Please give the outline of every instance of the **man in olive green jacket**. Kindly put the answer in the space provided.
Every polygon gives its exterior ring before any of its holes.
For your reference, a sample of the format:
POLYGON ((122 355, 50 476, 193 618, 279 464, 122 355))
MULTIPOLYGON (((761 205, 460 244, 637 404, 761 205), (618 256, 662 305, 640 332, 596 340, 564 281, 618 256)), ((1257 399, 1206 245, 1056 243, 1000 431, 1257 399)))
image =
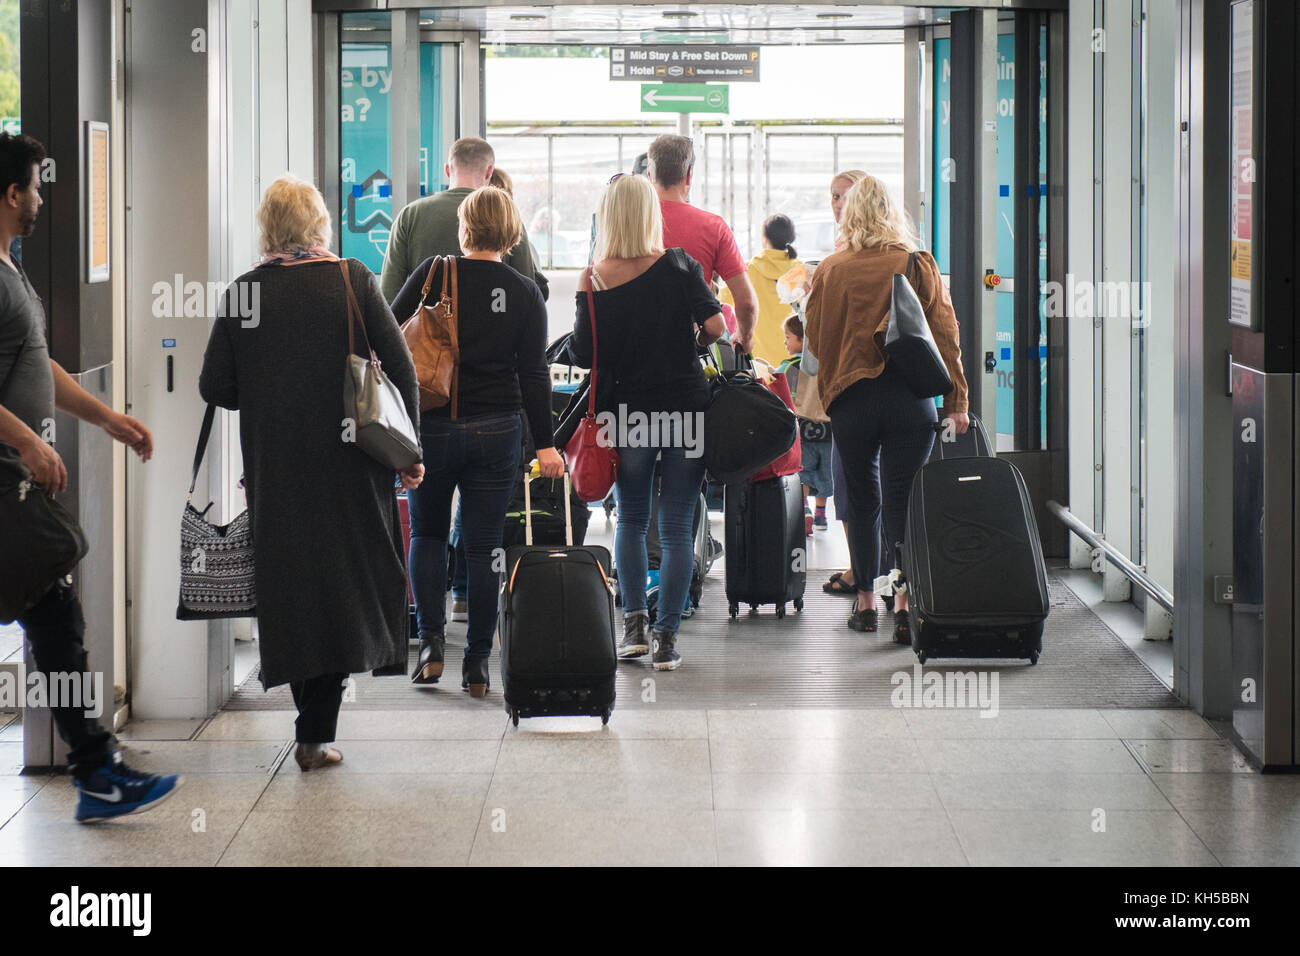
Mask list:
MULTIPOLYGON (((492 148, 483 138, 467 137, 458 140, 452 145, 445 169, 451 189, 413 200, 399 212, 392 226, 382 271, 381 288, 384 298, 390 303, 394 300, 412 271, 431 255, 460 255, 457 212, 460 203, 474 190, 488 184, 495 166, 495 156, 492 148)), ((525 231, 518 244, 503 257, 503 262, 523 275, 536 281, 538 272, 525 231)), ((407 317, 398 316, 399 323, 407 317)))

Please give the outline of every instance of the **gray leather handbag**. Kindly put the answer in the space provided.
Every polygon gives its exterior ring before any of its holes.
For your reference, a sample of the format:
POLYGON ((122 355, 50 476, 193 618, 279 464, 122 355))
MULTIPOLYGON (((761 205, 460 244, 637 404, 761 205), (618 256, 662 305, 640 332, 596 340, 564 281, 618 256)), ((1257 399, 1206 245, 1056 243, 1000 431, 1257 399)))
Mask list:
POLYGON ((905 383, 915 397, 922 399, 948 395, 954 388, 946 366, 931 333, 926 315, 919 299, 910 282, 910 277, 917 255, 913 251, 908 259, 905 274, 894 274, 892 282, 891 305, 882 349, 902 375, 905 383))
POLYGON ((421 460, 421 450, 417 434, 400 392, 383 372, 380 362, 368 340, 363 317, 352 289, 347 260, 339 260, 347 296, 349 352, 344 382, 344 407, 355 423, 355 439, 358 446, 373 458, 396 471, 405 469, 421 460), (355 329, 359 325, 369 357, 355 355, 355 329))

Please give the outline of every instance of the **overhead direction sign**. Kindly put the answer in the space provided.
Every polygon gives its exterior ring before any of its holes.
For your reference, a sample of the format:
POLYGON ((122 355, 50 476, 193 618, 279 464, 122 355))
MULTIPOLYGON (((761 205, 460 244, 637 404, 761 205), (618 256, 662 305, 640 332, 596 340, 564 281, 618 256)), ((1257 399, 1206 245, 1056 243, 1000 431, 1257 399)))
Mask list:
POLYGON ((700 113, 727 113, 729 109, 729 88, 725 85, 685 84, 641 84, 641 112, 700 113))
POLYGON ((610 80, 626 81, 702 82, 706 81, 759 82, 760 47, 756 45, 655 45, 615 46, 610 47, 610 80))

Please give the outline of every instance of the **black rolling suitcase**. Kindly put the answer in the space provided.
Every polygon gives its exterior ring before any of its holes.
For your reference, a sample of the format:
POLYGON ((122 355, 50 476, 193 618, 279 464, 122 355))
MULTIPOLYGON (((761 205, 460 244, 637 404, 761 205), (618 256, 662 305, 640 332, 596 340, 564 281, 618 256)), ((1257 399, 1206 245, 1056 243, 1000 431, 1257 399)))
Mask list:
MULTIPOLYGON (((568 546, 517 545, 506 550, 506 578, 500 594, 499 627, 501 646, 501 672, 506 709, 516 727, 520 717, 571 715, 599 716, 606 724, 614 708, 616 664, 614 594, 609 578, 611 559, 608 549, 598 546, 572 546, 571 519, 567 513, 568 546)), ((526 541, 532 541, 531 520, 526 520, 526 541)), ((525 484, 526 515, 530 502, 527 478, 525 484)))
POLYGON ((967 457, 995 457, 994 447, 983 424, 975 414, 969 414, 970 424, 966 434, 959 434, 954 430, 947 430, 942 421, 934 424, 936 436, 928 462, 967 457))
POLYGON ((1007 460, 994 458, 951 458, 924 465, 913 480, 907 512, 903 561, 909 596, 912 646, 921 663, 936 657, 1023 657, 1036 664, 1042 647, 1042 633, 1049 606, 1046 571, 1032 506, 1023 477, 1007 460))
POLYGON ((798 475, 790 475, 726 486, 724 496, 724 552, 726 559, 725 587, 731 618, 737 616, 741 602, 756 608, 764 604, 776 604, 777 617, 784 617, 786 602, 792 602, 796 611, 802 611, 806 579, 806 540, 802 491, 798 475))

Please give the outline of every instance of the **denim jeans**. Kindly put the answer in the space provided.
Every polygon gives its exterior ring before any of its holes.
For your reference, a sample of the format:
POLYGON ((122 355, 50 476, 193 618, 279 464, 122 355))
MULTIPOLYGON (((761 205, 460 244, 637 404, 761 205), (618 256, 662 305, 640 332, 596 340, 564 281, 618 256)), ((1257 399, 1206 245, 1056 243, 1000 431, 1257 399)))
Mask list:
POLYGON ((522 423, 518 412, 461 418, 454 422, 440 417, 424 417, 420 426, 426 473, 420 488, 409 493, 412 532, 409 565, 421 639, 444 633, 449 531, 453 490, 459 487, 462 537, 467 559, 468 634, 467 657, 490 656, 497 615, 499 575, 493 568, 494 551, 502 545, 505 511, 519 468, 522 423))
POLYGON ((645 609, 648 561, 645 543, 649 522, 656 460, 662 457, 658 521, 662 555, 660 569, 660 597, 655 628, 670 632, 678 631, 693 572, 694 554, 692 533, 694 516, 706 469, 702 457, 687 458, 684 447, 619 447, 620 459, 615 490, 618 513, 615 548, 619 584, 625 613, 645 609))

